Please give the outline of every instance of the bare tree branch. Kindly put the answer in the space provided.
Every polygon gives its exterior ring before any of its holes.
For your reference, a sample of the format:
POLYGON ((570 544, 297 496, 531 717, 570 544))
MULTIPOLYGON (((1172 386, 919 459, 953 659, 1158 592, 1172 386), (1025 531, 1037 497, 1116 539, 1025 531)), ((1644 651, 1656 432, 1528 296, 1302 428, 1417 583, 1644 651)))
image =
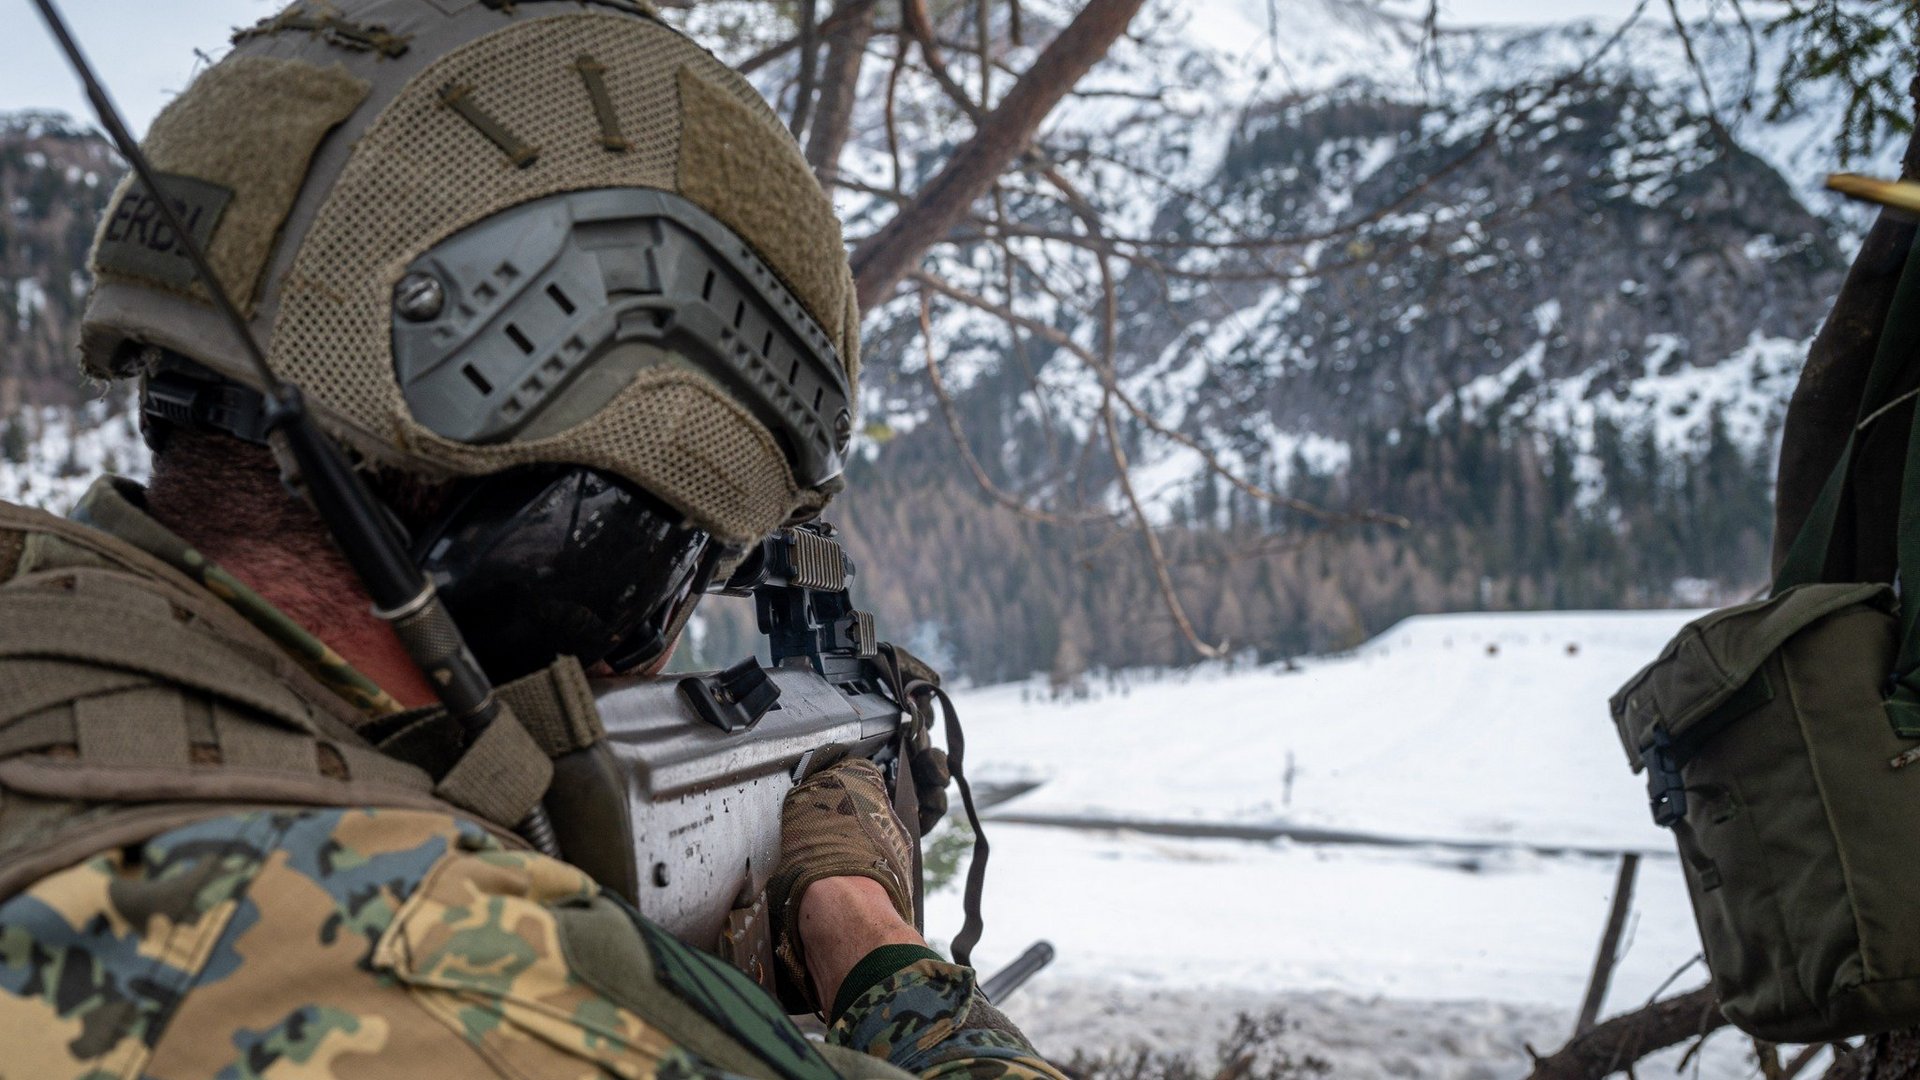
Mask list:
POLYGON ((980 70, 980 90, 978 99, 983 107, 990 105, 992 99, 991 26, 991 0, 976 0, 975 15, 976 44, 980 70))
POLYGON ((987 194, 1000 174, 1029 145, 1043 121, 1064 96, 1110 48, 1140 9, 1145 0, 1092 0, 1053 41, 940 171, 899 214, 855 251, 852 257, 861 309, 869 311, 888 298, 922 255, 968 215, 975 201, 987 194))
POLYGON ((838 164, 849 138, 854 107, 859 98, 859 84, 869 43, 873 37, 875 0, 841 0, 829 22, 845 16, 847 20, 845 27, 827 35, 828 47, 814 118, 806 147, 807 160, 824 183, 832 183, 839 171, 838 164))
MULTIPOLYGON (((1116 383, 1111 390, 1112 398, 1149 431, 1187 447, 1200 456, 1206 468, 1251 497, 1334 526, 1378 525, 1399 529, 1411 528, 1412 523, 1404 517, 1372 511, 1344 512, 1330 510, 1305 501, 1266 490, 1246 480, 1190 436, 1169 427, 1149 413, 1116 383)), ((1097 375, 1104 371, 1103 361, 1064 332, 973 294, 927 272, 915 272, 909 278, 931 291, 1015 324, 1075 357, 1097 375)))
MULTIPOLYGON (((1132 513, 1147 552, 1156 583, 1168 612, 1179 632, 1193 650, 1203 659, 1220 659, 1227 655, 1226 642, 1216 646, 1201 639, 1186 610, 1170 571, 1168 558, 1151 519, 1141 503, 1132 480, 1130 463, 1123 444, 1113 404, 1118 385, 1117 360, 1118 306, 1117 291, 1108 262, 1104 257, 1099 260, 1105 303, 1102 327, 1102 347, 1099 370, 1103 386, 1103 398, 1100 411, 1106 441, 1115 470, 1117 483, 1132 513)), ((1069 188, 1069 195, 1078 195, 1069 188)))
MULTIPOLYGON (((884 121, 892 172, 892 180, 894 191, 902 191, 904 182, 903 167, 897 117, 898 86, 905 67, 909 43, 903 28, 897 38, 894 62, 889 75, 884 106, 884 121)), ((897 213, 903 213, 914 204, 903 198, 897 213)))
MULTIPOLYGON (((800 38, 796 36, 764 49, 735 66, 741 74, 749 74, 793 52, 800 44, 800 38)), ((848 5, 844 5, 816 28, 820 36, 829 36, 841 30, 855 13, 847 9, 848 5)), ((692 7, 697 0, 685 0, 681 3, 663 6, 692 7)))
POLYGON ((795 101, 789 129, 797 139, 805 131, 814 103, 819 60, 818 47, 818 0, 799 0, 800 27, 797 39, 800 58, 795 101))
POLYGON ((924 0, 901 0, 902 27, 920 46, 921 53, 930 74, 949 99, 957 106, 978 126, 985 121, 984 104, 972 100, 947 66, 942 56, 933 24, 924 0))
POLYGON ((1003 489, 993 481, 973 450, 944 381, 936 355, 931 315, 931 296, 924 288, 920 295, 920 323, 927 372, 951 437, 976 483, 994 502, 1024 518, 1049 524, 1072 524, 1111 519, 1109 515, 1099 514, 1064 515, 1039 509, 1003 489))
POLYGON ((1711 986, 1704 986, 1690 993, 1662 1001, 1609 1020, 1570 1041, 1557 1052, 1545 1058, 1535 1054, 1535 1064, 1528 1080, 1597 1080, 1630 1067, 1648 1054, 1712 1032, 1727 1025, 1711 986))
POLYGON ((1734 145, 1732 137, 1720 119, 1708 73, 1696 53, 1692 35, 1678 7, 1678 0, 1666 0, 1672 24, 1682 44, 1685 57, 1695 76, 1703 97, 1707 120, 1718 141, 1726 148, 1734 145))

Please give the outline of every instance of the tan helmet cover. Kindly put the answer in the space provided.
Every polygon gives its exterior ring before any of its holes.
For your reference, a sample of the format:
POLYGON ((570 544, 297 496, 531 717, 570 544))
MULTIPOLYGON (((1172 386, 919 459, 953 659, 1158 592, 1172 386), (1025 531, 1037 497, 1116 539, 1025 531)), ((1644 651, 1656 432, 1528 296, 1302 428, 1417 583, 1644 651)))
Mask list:
MULTIPOLYGON (((160 115, 144 143, 164 187, 265 346, 274 372, 302 386, 327 427, 368 460, 433 478, 483 474, 526 463, 572 463, 608 470, 642 486, 724 540, 747 543, 823 506, 831 491, 801 489, 773 435, 713 380, 681 364, 647 369, 596 415, 554 437, 478 446, 431 433, 410 415, 393 369, 393 290, 411 262, 448 237, 511 206, 563 192, 627 186, 668 191, 692 201, 735 231, 775 271, 836 348, 852 387, 858 368, 857 309, 838 219, 791 137, 749 83, 633 0, 507 3, 502 0, 339 0, 299 3, 236 38, 236 47, 160 115)), ((83 324, 83 365, 99 378, 135 374, 141 345, 165 346, 249 386, 259 382, 145 196, 123 183, 102 224, 93 253, 97 285, 83 324)))

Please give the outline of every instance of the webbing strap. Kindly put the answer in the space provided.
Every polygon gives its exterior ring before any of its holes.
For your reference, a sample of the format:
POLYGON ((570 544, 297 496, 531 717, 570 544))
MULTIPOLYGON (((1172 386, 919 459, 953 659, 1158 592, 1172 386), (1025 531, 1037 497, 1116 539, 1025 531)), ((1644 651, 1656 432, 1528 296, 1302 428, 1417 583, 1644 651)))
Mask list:
POLYGON ((419 771, 364 746, 333 742, 254 720, 217 702, 211 704, 212 743, 195 734, 196 714, 174 688, 147 685, 132 691, 87 697, 0 725, 0 787, 46 798, 114 803, 179 800, 213 803, 237 801, 310 805, 388 805, 445 806, 428 800, 429 780, 419 771), (33 753, 68 746, 75 752, 54 757, 33 753), (197 758, 202 745, 219 755, 213 762, 197 758))
POLYGON ((605 738, 605 729, 599 716, 592 689, 578 661, 571 657, 561 657, 557 662, 543 670, 498 688, 495 695, 513 712, 527 732, 551 759, 591 747, 605 738))
POLYGON ((503 705, 499 716, 463 754, 448 774, 434 787, 436 796, 509 829, 523 821, 544 796, 551 782, 553 771, 552 761, 515 717, 510 707, 503 705))
POLYGON ((963 927, 950 944, 956 963, 971 967, 971 952, 982 936, 984 925, 981 907, 985 874, 990 848, 982 828, 970 784, 964 772, 964 736, 953 701, 943 689, 935 688, 932 693, 941 704, 944 716, 949 768, 960 793, 968 822, 974 833, 974 852, 969 865, 963 897, 963 927))
MULTIPOLYGON (((900 707, 914 715, 913 697, 925 693, 941 704, 947 741, 947 765, 950 777, 959 787, 967 820, 975 838, 963 894, 963 925, 950 944, 955 962, 971 967, 971 952, 983 934, 984 922, 981 910, 986 866, 991 849, 982 827, 970 785, 964 771, 965 740, 955 706, 945 691, 933 680, 937 678, 931 668, 891 644, 882 644, 879 651, 900 707)), ((924 875, 921 871, 919 837, 915 837, 915 908, 918 916, 923 910, 924 875)), ((910 770, 910 762, 903 757, 898 766, 903 774, 910 770)), ((901 740, 903 749, 917 740, 909 738, 901 740)))
MULTIPOLYGON (((292 773, 314 772, 316 747, 313 738, 297 733, 274 729, 249 719, 222 703, 213 704, 213 724, 215 740, 225 767, 292 773)), ((350 761, 349 770, 357 773, 350 761)))
POLYGON ((314 733, 312 715, 297 696, 255 665, 243 661, 210 636, 185 631, 179 623, 148 618, 119 605, 73 596, 0 593, 0 659, 25 658, 75 661, 142 673, 246 705, 299 729, 314 733))
POLYGON ((50 660, 10 659, 0 664, 0 730, 5 730, 12 722, 80 698, 127 689, 149 683, 150 677, 142 673, 112 670, 77 662, 50 660))
POLYGON ((912 862, 911 893, 914 929, 925 933, 925 830, 921 827, 919 779, 915 772, 913 754, 927 739, 926 701, 917 700, 915 695, 938 687, 937 674, 915 659, 917 667, 910 669, 905 658, 912 656, 890 643, 880 643, 877 653, 897 703, 911 721, 903 725, 896 741, 894 808, 910 832, 912 862))
POLYGON ((58 745, 77 745, 78 739, 73 711, 66 708, 49 708, 31 715, 20 717, 0 726, 0 761, 22 753, 41 750, 58 745))
POLYGON ((182 696, 171 687, 148 685, 113 694, 85 698, 72 703, 77 745, 82 762, 101 767, 162 767, 185 768, 191 764, 191 740, 182 696))
POLYGON ((17 530, 0 528, 0 582, 10 578, 15 574, 24 551, 26 534, 17 530))
POLYGON ((912 742, 911 732, 904 727, 895 741, 895 770, 893 800, 896 812, 909 831, 911 841, 911 871, 910 888, 914 929, 921 933, 925 933, 925 896, 924 839, 918 827, 919 801, 911 766, 912 742))
MULTIPOLYGON (((1791 587, 1825 580, 1832 541, 1851 476, 1852 465, 1861 436, 1860 424, 1887 400, 1904 367, 1920 354, 1920 244, 1914 244, 1909 250, 1874 357, 1856 415, 1855 424, 1840 457, 1792 545, 1775 580, 1773 594, 1777 596, 1791 587)), ((1920 489, 1916 489, 1913 456, 1910 448, 1907 475, 1903 483, 1901 522, 1903 579, 1909 576, 1904 569, 1912 565, 1920 576, 1920 562, 1909 562, 1905 545, 1913 531, 1909 524, 1909 508, 1920 502, 1920 489)))

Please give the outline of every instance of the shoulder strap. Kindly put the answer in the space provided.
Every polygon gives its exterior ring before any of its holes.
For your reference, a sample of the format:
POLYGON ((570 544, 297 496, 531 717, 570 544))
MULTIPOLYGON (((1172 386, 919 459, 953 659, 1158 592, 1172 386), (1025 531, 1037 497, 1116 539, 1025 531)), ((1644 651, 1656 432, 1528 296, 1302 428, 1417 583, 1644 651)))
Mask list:
MULTIPOLYGON (((65 662, 97 671, 130 674, 201 691, 254 709, 293 729, 318 734, 319 728, 310 705, 271 674, 211 634, 191 629, 167 613, 165 600, 134 585, 126 576, 99 571, 75 571, 58 574, 77 587, 83 578, 101 594, 15 588, 0 590, 0 662, 33 660, 65 662), (160 613, 140 603, 140 599, 161 601, 160 613)), ((12 703, 0 701, 0 717, 5 717, 12 703)))
POLYGON ((354 727, 360 716, 236 611, 179 570, 147 552, 105 533, 39 510, 0 502, 0 534, 18 532, 29 550, 36 543, 62 545, 86 554, 95 569, 120 572, 199 620, 230 646, 243 653, 312 708, 314 721, 330 736, 352 741, 354 727))
POLYGON ((605 738, 606 734, 591 686, 578 660, 564 655, 547 668, 497 688, 496 695, 515 715, 547 756, 557 758, 576 751, 588 749, 605 738))
MULTIPOLYGON (((1833 538, 1846 496, 1863 423, 1886 402, 1904 367, 1920 355, 1920 242, 1912 246, 1894 294, 1857 411, 1855 425, 1839 459, 1776 575, 1773 592, 1776 596, 1794 586, 1826 580, 1833 538)), ((1913 530, 1908 526, 1908 509, 1919 500, 1910 456, 1908 475, 1903 485, 1901 536, 1906 539, 1913 530)), ((1902 557, 1903 574, 1909 563, 1902 557)))
POLYGON ((0 785, 37 796, 117 803, 184 798, 265 800, 333 804, 426 794, 431 785, 420 772, 385 757, 282 682, 243 646, 225 640, 164 590, 134 574, 92 567, 27 574, 0 588, 0 746, 0 785))

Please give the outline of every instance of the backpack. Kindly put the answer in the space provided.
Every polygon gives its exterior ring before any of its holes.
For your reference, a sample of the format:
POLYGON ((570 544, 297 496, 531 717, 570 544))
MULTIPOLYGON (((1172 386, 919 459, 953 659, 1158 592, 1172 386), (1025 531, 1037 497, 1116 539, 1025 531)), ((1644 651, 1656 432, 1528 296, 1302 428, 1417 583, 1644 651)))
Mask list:
MULTIPOLYGON (((1823 581, 1862 428, 1879 416, 1868 405, 1887 400, 1903 364, 1920 352, 1914 317, 1920 310, 1920 248, 1907 261, 1863 396, 1860 422, 1764 599, 1713 613, 1691 624, 1611 699, 1613 720, 1635 771, 1646 771, 1654 820, 1674 833, 1713 984, 1727 1019, 1755 1037, 1785 1044, 1827 1041, 1920 1024, 1920 634, 1920 600, 1898 596, 1890 583, 1823 581)), ((1901 497, 1898 557, 1902 581, 1920 581, 1920 422, 1910 434, 1901 497)))

